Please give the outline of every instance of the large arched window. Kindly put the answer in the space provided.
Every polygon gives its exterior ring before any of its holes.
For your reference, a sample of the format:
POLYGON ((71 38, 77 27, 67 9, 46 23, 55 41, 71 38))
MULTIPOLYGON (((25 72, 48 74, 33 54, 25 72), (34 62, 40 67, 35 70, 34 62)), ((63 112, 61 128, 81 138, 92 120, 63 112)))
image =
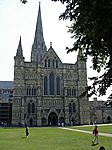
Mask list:
POLYGON ((47 77, 44 77, 44 95, 48 95, 48 81, 47 77))
POLYGON ((32 103, 32 113, 35 113, 35 105, 36 104, 32 103))
POLYGON ((28 103, 28 113, 31 113, 31 105, 32 104, 28 103))
POLYGON ((49 76, 49 87, 50 93, 48 94, 53 95, 54 95, 54 85, 55 87, 54 82, 54 74, 52 72, 49 76))
POLYGON ((72 111, 72 106, 70 102, 69 104, 69 113, 73 112, 72 111))
POLYGON ((60 78, 58 76, 56 79, 56 94, 59 95, 60 95, 60 78))
POLYGON ((77 104, 73 103, 73 112, 76 112, 76 105, 77 104))

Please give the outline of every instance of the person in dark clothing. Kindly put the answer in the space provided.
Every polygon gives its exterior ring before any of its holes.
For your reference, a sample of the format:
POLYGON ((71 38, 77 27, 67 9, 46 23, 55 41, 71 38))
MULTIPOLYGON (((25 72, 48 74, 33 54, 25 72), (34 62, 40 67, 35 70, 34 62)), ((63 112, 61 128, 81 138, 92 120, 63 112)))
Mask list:
POLYGON ((106 149, 102 146, 98 149, 100 150, 104 150, 106 149))
POLYGON ((26 138, 28 138, 29 134, 29 129, 27 125, 28 124, 25 124, 26 132, 26 138))

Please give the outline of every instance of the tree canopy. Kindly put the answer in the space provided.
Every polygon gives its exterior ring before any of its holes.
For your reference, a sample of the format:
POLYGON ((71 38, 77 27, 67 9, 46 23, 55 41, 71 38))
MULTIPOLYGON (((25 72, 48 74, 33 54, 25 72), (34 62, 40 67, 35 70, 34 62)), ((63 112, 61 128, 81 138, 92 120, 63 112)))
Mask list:
POLYGON ((71 23, 71 27, 69 27, 69 32, 73 35, 72 38, 74 38, 73 48, 67 48, 68 52, 73 51, 81 50, 85 58, 86 58, 91 55, 92 61, 92 66, 95 71, 96 69, 99 73, 103 67, 105 71, 100 77, 95 77, 91 78, 89 78, 95 82, 90 86, 88 86, 87 91, 89 91, 88 96, 90 96, 93 94, 99 93, 99 95, 104 95, 106 94, 106 90, 111 86, 112 82, 112 14, 112 1, 110 0, 51 0, 54 1, 59 1, 66 5, 66 7, 65 12, 62 13, 59 18, 64 20, 68 19, 73 22, 71 23))
POLYGON ((27 3, 27 0, 20 0, 23 4, 27 3))
MULTIPOLYGON (((103 67, 105 71, 100 77, 94 77, 89 80, 93 80, 93 84, 90 86, 88 86, 85 93, 88 93, 88 97, 94 94, 99 93, 99 97, 100 95, 104 95, 106 94, 106 90, 111 86, 112 82, 112 1, 110 0, 51 0, 54 1, 59 1, 63 4, 65 4, 65 10, 59 17, 59 18, 64 20, 68 19, 71 21, 71 25, 68 29, 74 39, 73 47, 69 48, 68 46, 67 48, 67 52, 77 51, 80 50, 86 59, 87 59, 89 55, 92 59, 92 68, 98 72, 100 72, 103 67)), ((26 1, 28 0, 20 0, 24 3, 28 2, 26 1)))

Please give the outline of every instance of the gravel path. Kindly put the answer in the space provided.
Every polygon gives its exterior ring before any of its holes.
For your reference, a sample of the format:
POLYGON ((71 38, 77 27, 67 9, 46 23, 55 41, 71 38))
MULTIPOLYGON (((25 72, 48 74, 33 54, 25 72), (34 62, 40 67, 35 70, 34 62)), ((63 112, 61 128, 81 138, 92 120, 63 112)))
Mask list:
MULTIPOLYGON (((74 129, 62 127, 58 127, 65 130, 68 130, 78 132, 87 133, 92 134, 92 132, 83 130, 74 129)), ((104 133, 99 133, 99 135, 108 137, 112 137, 112 134, 104 133)))

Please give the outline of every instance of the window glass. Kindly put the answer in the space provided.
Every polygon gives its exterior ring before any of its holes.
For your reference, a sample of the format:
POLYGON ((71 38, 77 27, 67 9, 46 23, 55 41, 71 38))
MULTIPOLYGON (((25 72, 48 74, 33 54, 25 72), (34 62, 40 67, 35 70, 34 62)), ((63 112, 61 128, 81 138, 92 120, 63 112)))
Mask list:
POLYGON ((54 95, 54 74, 52 72, 49 76, 49 85, 50 91, 50 95, 54 95))

